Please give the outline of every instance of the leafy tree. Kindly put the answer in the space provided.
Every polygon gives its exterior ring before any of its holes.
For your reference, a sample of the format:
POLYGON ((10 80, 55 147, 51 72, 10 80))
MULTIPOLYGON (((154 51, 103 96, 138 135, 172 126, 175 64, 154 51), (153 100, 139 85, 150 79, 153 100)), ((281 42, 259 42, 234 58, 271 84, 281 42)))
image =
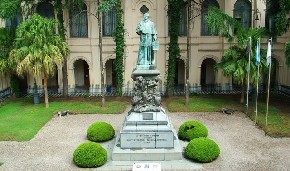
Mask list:
POLYGON ((273 17, 275 22, 275 27, 274 27, 272 32, 271 33, 275 36, 279 36, 286 32, 288 29, 290 25, 290 23, 289 16, 286 16, 290 14, 290 0, 268 0, 266 1, 267 5, 267 15, 269 15, 269 17, 273 17))
POLYGON ((15 30, 13 29, 4 28, 0 28, 0 52, 1 50, 0 57, 0 73, 2 73, 6 74, 10 72, 8 59, 11 46, 14 40, 15 34, 15 30))
POLYGON ((34 77, 43 76, 44 85, 45 103, 47 109, 49 107, 48 100, 47 81, 50 76, 54 75, 54 69, 55 63, 62 63, 65 55, 68 55, 69 51, 67 43, 63 41, 61 37, 57 33, 56 35, 54 29, 56 22, 52 19, 43 18, 36 14, 29 19, 20 24, 16 30, 16 37, 13 46, 13 48, 10 53, 10 60, 13 67, 16 71, 18 75, 22 75, 25 73, 29 73, 34 75, 34 77))
MULTIPOLYGON (((21 4, 22 0, 0 0, 0 18, 12 18, 17 15, 17 13, 21 10, 20 7, 20 2, 21 4)), ((28 0, 24 0, 26 1, 28 0)))
MULTIPOLYGON (((274 37, 279 36, 286 32, 289 30, 290 24, 290 20, 289 16, 290 12, 290 0, 267 0, 267 15, 274 18, 275 26, 270 32, 274 37)), ((290 66, 290 42, 286 42, 285 47, 285 53, 286 63, 289 68, 290 66)))
MULTIPOLYGON (((231 47, 225 50, 221 62, 216 65, 216 69, 222 69, 225 76, 233 78, 236 83, 242 86, 242 92, 240 102, 243 103, 244 101, 244 94, 245 86, 247 81, 248 65, 248 55, 246 46, 247 46, 248 37, 251 37, 252 40, 250 64, 250 70, 251 80, 248 80, 254 82, 258 79, 256 60, 255 57, 256 43, 258 38, 262 37, 265 33, 264 29, 260 28, 244 28, 241 23, 237 21, 217 8, 210 8, 209 13, 206 19, 208 24, 212 31, 218 33, 229 41, 233 43, 231 47)), ((267 70, 266 63, 266 58, 262 58, 265 52, 261 49, 261 55, 260 72, 264 72, 267 70)))

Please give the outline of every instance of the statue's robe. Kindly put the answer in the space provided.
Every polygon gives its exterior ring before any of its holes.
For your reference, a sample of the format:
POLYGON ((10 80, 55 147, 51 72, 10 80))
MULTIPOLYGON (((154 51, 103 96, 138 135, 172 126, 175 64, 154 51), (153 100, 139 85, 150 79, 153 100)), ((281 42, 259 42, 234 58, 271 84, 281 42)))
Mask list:
POLYGON ((142 20, 137 27, 136 32, 139 36, 140 34, 140 40, 138 58, 138 65, 152 65, 154 60, 154 55, 152 47, 153 37, 155 35, 157 35, 157 32, 153 22, 149 20, 146 21, 142 20))

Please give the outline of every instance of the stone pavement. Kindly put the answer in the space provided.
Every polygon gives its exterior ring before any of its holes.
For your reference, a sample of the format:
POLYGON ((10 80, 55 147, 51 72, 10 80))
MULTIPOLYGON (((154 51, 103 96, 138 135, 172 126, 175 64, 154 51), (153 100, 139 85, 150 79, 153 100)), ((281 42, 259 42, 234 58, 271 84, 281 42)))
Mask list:
MULTIPOLYGON (((161 163, 162 170, 213 170, 226 171, 230 170, 245 171, 249 170, 266 171, 278 170, 279 171, 288 171, 290 167, 290 138, 272 138, 267 136, 248 119, 241 113, 236 112, 232 116, 217 112, 215 113, 169 113, 168 115, 172 122, 173 128, 177 130, 184 121, 191 120, 198 120, 204 123, 208 128, 210 138, 217 142, 221 149, 221 153, 218 159, 210 163, 202 164, 192 162, 185 159, 174 161, 149 161, 154 162, 161 163)), ((90 124, 99 121, 104 121, 110 123, 115 129, 117 133, 121 128, 123 120, 127 113, 127 111, 122 114, 112 115, 102 115, 98 114, 84 115, 70 115, 66 117, 55 117, 44 126, 33 139, 27 142, 0 142, 0 162, 4 163, 0 168, 0 170, 6 171, 23 170, 90 170, 102 170, 109 171, 132 170, 133 162, 121 161, 110 161, 111 152, 115 139, 101 144, 108 150, 109 160, 103 167, 92 169, 82 169, 75 166, 72 160, 72 156, 73 152, 79 144, 87 141, 86 135, 86 131, 90 124)), ((180 141, 182 147, 186 146, 186 142, 180 141)))

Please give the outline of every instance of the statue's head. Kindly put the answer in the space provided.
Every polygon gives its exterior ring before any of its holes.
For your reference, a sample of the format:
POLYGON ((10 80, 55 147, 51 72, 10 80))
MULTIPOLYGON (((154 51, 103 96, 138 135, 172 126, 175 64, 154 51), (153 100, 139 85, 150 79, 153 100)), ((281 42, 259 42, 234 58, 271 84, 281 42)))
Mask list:
POLYGON ((148 13, 144 13, 144 20, 150 19, 149 18, 149 13, 147 12, 148 13))

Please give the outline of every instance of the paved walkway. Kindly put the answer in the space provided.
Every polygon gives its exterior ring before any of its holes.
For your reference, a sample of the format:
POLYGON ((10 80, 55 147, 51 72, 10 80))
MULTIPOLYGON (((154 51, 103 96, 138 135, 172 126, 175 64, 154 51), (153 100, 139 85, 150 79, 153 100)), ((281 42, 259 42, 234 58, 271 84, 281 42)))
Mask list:
MULTIPOLYGON (((290 167, 290 138, 271 138, 267 136, 260 130, 247 118, 241 113, 236 113, 232 115, 228 115, 221 113, 168 113, 173 125, 176 130, 185 121, 194 119, 202 122, 209 128, 209 137, 217 142, 221 149, 221 154, 218 159, 213 162, 205 164, 194 163, 184 159, 180 161, 161 162, 162 170, 208 170, 229 171, 233 170, 238 171, 251 171, 255 170, 260 171, 288 171, 290 167)), ((123 122, 126 112, 122 114, 114 115, 100 115, 96 114, 88 115, 72 115, 65 117, 55 117, 43 127, 35 137, 30 142, 0 142, 0 162, 4 163, 0 168, 0 170, 52 170, 56 171, 61 170, 82 170, 74 165, 72 161, 72 156, 73 152, 78 145, 87 141, 86 136, 86 131, 89 125, 97 121, 104 121, 112 124, 116 131, 119 131, 123 122)), ((112 162, 110 159, 105 166, 95 169, 90 170, 132 170, 132 162, 112 162)), ((109 157, 115 139, 106 143, 101 144, 108 149, 109 157)), ((185 142, 180 143, 185 146, 185 142)))

